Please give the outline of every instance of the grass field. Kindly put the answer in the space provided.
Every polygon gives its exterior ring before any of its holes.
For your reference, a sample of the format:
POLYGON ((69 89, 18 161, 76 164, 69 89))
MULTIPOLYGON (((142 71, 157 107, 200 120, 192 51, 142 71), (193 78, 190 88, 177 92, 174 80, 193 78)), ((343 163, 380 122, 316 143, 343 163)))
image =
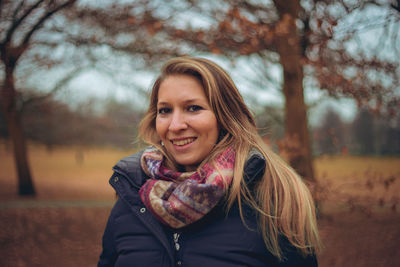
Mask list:
POLYGON ((325 156, 315 159, 314 166, 317 179, 320 190, 316 195, 324 205, 330 208, 326 212, 332 212, 334 207, 361 208, 365 211, 392 209, 398 212, 400 201, 400 157, 394 157, 328 156, 325 156))
MULTIPOLYGON (((15 170, 11 152, 7 150, 4 144, 0 145, 0 266, 95 266, 101 247, 101 238, 108 215, 116 195, 108 184, 108 179, 112 173, 111 168, 119 159, 134 152, 133 150, 118 151, 113 149, 83 148, 78 147, 54 148, 51 152, 41 146, 30 145, 29 156, 37 194, 35 198, 18 197, 15 170)), ((397 256, 400 251, 397 243, 400 239, 400 214, 399 210, 400 184, 400 157, 381 158, 377 157, 326 156, 315 159, 314 169, 320 185, 314 193, 320 199, 322 212, 319 223, 325 248, 319 256, 320 266, 400 266, 400 261, 397 256)))
MULTIPOLYGON (((108 183, 108 179, 111 175, 113 165, 120 159, 125 156, 132 154, 135 150, 120 150, 100 148, 62 147, 49 151, 45 147, 37 145, 31 145, 28 150, 30 163, 36 189, 38 193, 36 199, 61 199, 65 200, 72 199, 98 200, 105 199, 114 199, 114 194, 108 183)), ((3 192, 0 198, 15 199, 17 187, 16 173, 11 152, 5 150, 4 143, 0 150, 0 183, 9 188, 8 192, 3 192)))

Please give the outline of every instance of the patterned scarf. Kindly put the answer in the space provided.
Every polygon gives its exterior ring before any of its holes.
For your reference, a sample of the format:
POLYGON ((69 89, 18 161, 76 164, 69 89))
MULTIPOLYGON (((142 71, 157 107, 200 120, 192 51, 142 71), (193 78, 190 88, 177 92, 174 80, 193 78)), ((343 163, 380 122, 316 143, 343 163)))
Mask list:
POLYGON ((233 178, 233 174, 235 158, 235 152, 232 148, 228 148, 218 156, 214 162, 214 167, 208 163, 204 164, 197 172, 189 172, 181 173, 167 169, 163 164, 163 154, 153 146, 145 150, 141 158, 141 166, 144 172, 150 177, 141 188, 139 192, 141 198, 146 207, 163 223, 174 228, 180 228, 190 224, 200 219, 210 211, 220 200, 224 195, 233 178))

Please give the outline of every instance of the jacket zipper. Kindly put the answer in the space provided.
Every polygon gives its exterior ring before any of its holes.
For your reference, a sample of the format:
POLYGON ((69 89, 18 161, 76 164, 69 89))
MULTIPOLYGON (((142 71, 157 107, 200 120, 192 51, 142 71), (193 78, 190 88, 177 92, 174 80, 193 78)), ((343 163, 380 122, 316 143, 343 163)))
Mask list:
POLYGON ((174 243, 176 251, 178 251, 180 248, 180 244, 178 243, 180 235, 180 233, 174 233, 173 236, 174 243))

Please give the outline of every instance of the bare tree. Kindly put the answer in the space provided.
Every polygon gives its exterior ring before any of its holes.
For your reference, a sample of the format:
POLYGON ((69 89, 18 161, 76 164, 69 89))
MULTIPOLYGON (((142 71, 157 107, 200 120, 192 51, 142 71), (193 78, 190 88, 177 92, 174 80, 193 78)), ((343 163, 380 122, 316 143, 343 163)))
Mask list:
POLYGON ((74 4, 77 0, 54 1, 39 0, 37 1, 1 1, 0 4, 1 9, 0 13, 1 25, 0 57, 4 74, 4 79, 1 85, 1 104, 7 124, 9 135, 12 141, 15 161, 18 175, 19 186, 18 191, 20 195, 35 195, 35 189, 33 184, 27 156, 27 149, 22 127, 20 113, 18 107, 18 91, 15 86, 15 71, 19 60, 31 47, 33 38, 42 28, 45 22, 49 20, 58 12, 74 4))

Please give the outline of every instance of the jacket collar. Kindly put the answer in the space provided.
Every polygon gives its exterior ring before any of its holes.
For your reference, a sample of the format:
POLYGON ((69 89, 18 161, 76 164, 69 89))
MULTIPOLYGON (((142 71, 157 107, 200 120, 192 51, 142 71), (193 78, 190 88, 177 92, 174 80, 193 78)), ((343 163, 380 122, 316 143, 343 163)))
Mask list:
POLYGON ((266 166, 266 161, 260 151, 254 148, 249 152, 244 168, 244 181, 251 191, 253 190, 254 186, 260 179, 263 174, 264 174, 266 166))
POLYGON ((141 151, 124 158, 117 162, 117 163, 113 168, 114 171, 126 177, 128 181, 132 186, 136 188, 140 188, 145 182, 146 178, 146 176, 141 167, 140 162, 141 157, 144 151, 144 150, 141 151))

